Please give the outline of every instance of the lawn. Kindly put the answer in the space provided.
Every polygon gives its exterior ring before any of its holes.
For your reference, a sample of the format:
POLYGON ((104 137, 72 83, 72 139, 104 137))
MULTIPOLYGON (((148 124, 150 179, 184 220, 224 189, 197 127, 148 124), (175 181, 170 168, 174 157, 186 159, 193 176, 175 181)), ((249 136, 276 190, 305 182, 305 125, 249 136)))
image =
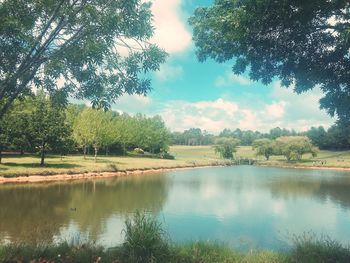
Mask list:
MULTIPOLYGON (((39 165, 40 160, 39 156, 31 155, 17 156, 19 155, 11 155, 3 157, 3 162, 0 166, 0 176, 39 175, 68 174, 91 172, 102 172, 125 171, 168 168, 172 168, 198 166, 227 164, 228 162, 219 157, 215 152, 212 146, 171 146, 170 153, 175 156, 175 160, 158 159, 141 157, 113 156, 100 155, 95 163, 93 156, 89 156, 86 160, 81 156, 77 155, 61 157, 57 156, 48 156, 45 160, 46 164, 44 168, 39 165)), ((257 159, 259 164, 275 166, 308 166, 313 167, 317 166, 326 167, 350 167, 350 151, 320 151, 315 159, 310 155, 305 155, 301 161, 288 163, 283 156, 272 156, 268 162, 263 156, 256 157, 254 152, 250 146, 239 146, 236 155, 237 158, 257 159)))
POLYGON ((170 153, 174 155, 176 159, 174 160, 158 159, 142 157, 112 156, 106 156, 102 155, 98 157, 97 162, 95 162, 93 157, 89 156, 86 160, 81 156, 77 155, 61 157, 57 156, 48 156, 45 160, 45 168, 39 165, 40 160, 39 156, 31 155, 26 155, 22 156, 16 155, 11 155, 3 157, 3 162, 0 166, 0 176, 36 175, 69 174, 91 172, 109 172, 118 171, 169 168, 212 165, 225 164, 227 162, 216 155, 212 147, 208 146, 175 146, 170 148, 170 153))

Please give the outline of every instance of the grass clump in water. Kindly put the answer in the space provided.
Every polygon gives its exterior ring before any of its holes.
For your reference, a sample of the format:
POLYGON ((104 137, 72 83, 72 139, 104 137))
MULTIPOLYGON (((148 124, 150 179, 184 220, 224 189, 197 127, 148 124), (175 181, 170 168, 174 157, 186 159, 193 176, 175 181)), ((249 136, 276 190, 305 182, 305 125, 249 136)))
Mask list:
POLYGON ((137 211, 132 219, 127 219, 125 223, 125 240, 121 248, 123 256, 125 262, 145 263, 150 262, 166 262, 170 257, 170 250, 169 241, 164 230, 161 225, 154 217, 146 215, 145 213, 141 213, 137 211))

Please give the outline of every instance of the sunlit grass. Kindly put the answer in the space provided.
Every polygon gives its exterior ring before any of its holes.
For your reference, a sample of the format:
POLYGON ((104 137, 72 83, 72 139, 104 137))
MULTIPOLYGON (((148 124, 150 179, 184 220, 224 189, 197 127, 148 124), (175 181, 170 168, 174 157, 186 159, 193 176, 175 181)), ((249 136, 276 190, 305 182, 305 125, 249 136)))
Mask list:
MULTIPOLYGON (((92 172, 103 172, 126 171, 185 167, 226 164, 230 162, 221 158, 214 152, 213 146, 171 146, 170 153, 175 156, 175 160, 119 156, 110 156, 100 155, 95 163, 93 156, 88 156, 86 160, 81 156, 66 156, 62 158, 59 156, 47 156, 45 168, 39 165, 40 160, 39 156, 33 155, 17 156, 19 155, 11 155, 3 157, 3 162, 0 166, 0 176, 37 175, 70 174, 92 172)), ((288 163, 283 156, 272 156, 268 162, 263 156, 256 156, 254 151, 251 146, 239 146, 235 155, 238 158, 258 159, 259 164, 263 165, 284 166, 299 166, 322 167, 340 167, 350 168, 350 151, 320 151, 316 157, 313 157, 309 154, 304 155, 302 161, 288 163)))
POLYGON ((170 153, 176 156, 175 160, 160 159, 140 157, 114 156, 108 156, 102 155, 97 157, 97 162, 95 162, 93 157, 89 156, 86 160, 81 156, 66 156, 62 158, 59 156, 47 156, 45 160, 45 166, 41 168, 39 164, 40 160, 39 156, 31 155, 20 156, 16 155, 5 156, 0 165, 0 176, 33 175, 73 174, 75 173, 98 172, 108 172, 123 171, 142 170, 168 168, 187 167, 224 164, 229 162, 216 155, 212 147, 208 146, 204 147, 189 147, 175 146, 170 148, 170 153))

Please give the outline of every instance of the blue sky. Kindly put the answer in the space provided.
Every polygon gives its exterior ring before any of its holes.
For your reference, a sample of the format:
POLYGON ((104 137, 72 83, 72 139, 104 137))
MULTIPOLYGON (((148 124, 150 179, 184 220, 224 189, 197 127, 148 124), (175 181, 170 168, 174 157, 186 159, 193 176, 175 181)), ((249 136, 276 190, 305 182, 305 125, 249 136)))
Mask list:
POLYGON ((328 127, 335 121, 319 108, 318 100, 322 97, 321 91, 316 88, 310 92, 299 95, 294 94, 292 90, 281 87, 278 80, 267 86, 257 82, 252 82, 245 76, 236 76, 231 71, 232 63, 220 64, 210 60, 200 64, 195 55, 195 48, 191 36, 191 29, 186 21, 196 7, 209 5, 213 2, 209 0, 153 0, 152 10, 154 17, 155 34, 152 40, 169 53, 169 58, 159 71, 152 75, 152 90, 147 97, 137 96, 124 96, 112 106, 114 110, 124 111, 132 114, 139 112, 149 115, 161 115, 169 128, 174 131, 180 131, 193 127, 198 127, 213 133, 217 133, 225 128, 234 129, 238 128, 265 131, 277 126, 301 131, 306 130, 311 126, 317 126, 321 125, 328 127))

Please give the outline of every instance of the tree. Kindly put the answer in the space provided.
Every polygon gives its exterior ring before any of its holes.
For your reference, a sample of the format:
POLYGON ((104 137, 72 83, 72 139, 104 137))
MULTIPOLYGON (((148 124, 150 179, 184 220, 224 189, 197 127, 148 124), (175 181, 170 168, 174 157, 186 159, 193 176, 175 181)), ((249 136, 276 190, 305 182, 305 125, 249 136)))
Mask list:
POLYGON ((350 149, 350 126, 346 125, 337 124, 330 127, 327 131, 326 141, 328 145, 327 146, 328 149, 350 149))
POLYGON ((275 139, 282 136, 282 129, 279 127, 275 127, 277 128, 274 128, 269 131, 269 135, 271 139, 275 139))
POLYGON ((103 146, 107 147, 112 144, 114 140, 113 133, 112 113, 94 109, 90 108, 85 108, 80 114, 77 120, 74 125, 73 132, 73 136, 78 144, 83 147, 84 155, 84 160, 86 157, 86 150, 89 145, 93 146, 94 150, 94 157, 96 162, 99 148, 103 146))
POLYGON ((219 138, 216 140, 214 148, 216 153, 219 153, 222 158, 228 159, 232 159, 234 158, 233 153, 237 151, 237 147, 239 144, 240 143, 238 139, 233 138, 229 138, 221 137, 223 138, 219 138))
POLYGON ((145 135, 147 138, 147 142, 143 149, 144 149, 152 153, 156 153, 167 152, 169 148, 170 137, 170 133, 168 129, 166 128, 165 124, 160 116, 155 116, 147 120, 148 124, 146 128, 145 135))
POLYGON ((276 77, 280 79, 283 86, 288 87, 294 85, 295 92, 301 93, 319 85, 325 95, 320 101, 321 108, 326 109, 331 116, 337 116, 339 120, 347 122, 350 118, 350 58, 349 54, 350 42, 350 2, 343 0, 338 1, 318 0, 303 1, 297 0, 262 1, 250 0, 215 0, 211 7, 197 8, 189 21, 193 29, 193 36, 197 51, 197 55, 200 61, 212 58, 219 62, 234 60, 233 73, 242 75, 247 69, 251 79, 256 81, 260 80, 265 84, 272 82, 276 77))
POLYGON ((267 161, 268 159, 269 161, 270 156, 276 153, 276 142, 272 140, 264 138, 265 139, 259 139, 254 141, 253 144, 253 149, 256 150, 256 155, 261 155, 265 157, 267 161))
POLYGON ((317 128, 315 127, 311 127, 311 129, 307 131, 306 135, 307 135, 310 140, 311 140, 313 144, 317 145, 320 149, 324 149, 327 148, 328 144, 327 132, 326 132, 325 128, 321 126, 317 128))
POLYGON ((71 133, 71 129, 65 121, 66 118, 65 113, 65 109, 59 106, 54 104, 51 99, 46 96, 43 92, 39 92, 35 98, 33 102, 34 108, 31 114, 30 119, 30 131, 33 137, 33 143, 36 148, 40 150, 41 161, 39 165, 44 166, 45 162, 45 156, 47 148, 54 148, 58 145, 62 145, 60 146, 67 145, 65 141, 69 138, 71 133))
POLYGON ((9 145, 9 124, 7 119, 5 120, 1 120, 0 131, 0 165, 2 162, 2 153, 5 147, 9 145))
POLYGON ((312 144, 309 138, 302 136, 294 136, 292 137, 281 137, 277 139, 276 140, 278 150, 277 152, 285 156, 287 160, 287 161, 296 160, 301 160, 303 155, 307 153, 311 153, 313 157, 317 155, 317 151, 316 147, 312 144))
POLYGON ((165 61, 166 53, 155 45, 148 42, 153 33, 152 16, 149 3, 139 0, 121 0, 117 1, 101 0, 67 0, 49 1, 35 0, 31 1, 23 0, 2 0, 0 4, 0 119, 3 116, 15 99, 30 93, 33 85, 59 97, 64 100, 70 95, 91 100, 93 105, 106 108, 120 96, 124 93, 133 94, 146 94, 150 89, 150 80, 142 77, 145 73, 159 69, 160 64, 165 61))

